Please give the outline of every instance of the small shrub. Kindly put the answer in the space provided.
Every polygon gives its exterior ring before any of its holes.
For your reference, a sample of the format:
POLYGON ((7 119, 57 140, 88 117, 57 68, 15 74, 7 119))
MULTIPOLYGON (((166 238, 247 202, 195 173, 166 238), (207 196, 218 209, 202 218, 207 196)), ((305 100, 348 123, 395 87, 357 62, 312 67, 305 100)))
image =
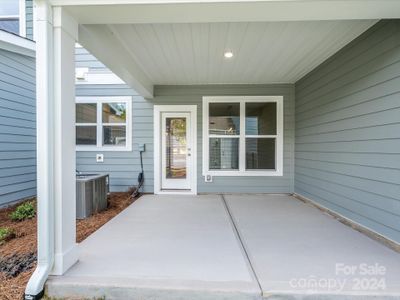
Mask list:
POLYGON ((21 221, 26 219, 30 219, 34 217, 35 217, 36 213, 35 203, 34 201, 30 201, 22 204, 17 207, 14 212, 13 211, 10 215, 11 220, 16 221, 21 221))
POLYGON ((13 230, 7 227, 0 227, 0 245, 1 245, 9 240, 10 240, 15 237, 15 234, 13 230))

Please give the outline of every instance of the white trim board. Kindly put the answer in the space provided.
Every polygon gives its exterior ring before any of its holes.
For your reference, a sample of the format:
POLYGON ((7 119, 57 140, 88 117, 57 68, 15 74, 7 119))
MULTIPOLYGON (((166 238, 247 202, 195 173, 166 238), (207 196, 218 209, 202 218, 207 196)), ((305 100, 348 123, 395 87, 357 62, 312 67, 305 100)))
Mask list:
POLYGON ((20 36, 0 30, 0 49, 1 49, 27 56, 34 57, 36 56, 35 49, 35 42, 20 36))
POLYGON ((154 121, 153 131, 154 133, 154 182, 154 194, 162 194, 197 195, 197 122, 197 105, 154 105, 153 111, 154 121), (192 142, 191 157, 191 190, 162 190, 161 183, 161 134, 161 112, 190 112, 191 127, 191 138, 192 142))
POLYGON ((25 0, 19 0, 19 35, 25 37, 26 37, 26 5, 25 0))
POLYGON ((85 74, 85 79, 81 80, 76 78, 75 83, 78 85, 85 85, 98 84, 102 85, 113 84, 126 84, 123 80, 113 73, 91 73, 90 71, 85 74))
POLYGON ((69 6, 69 10, 79 23, 84 24, 161 23, 196 23, 219 22, 257 22, 274 21, 339 20, 400 18, 400 1, 394 0, 286 0, 257 0, 253 1, 243 0, 206 0, 202 1, 196 0, 50 0, 51 4, 55 6, 69 6), (108 5, 114 5, 111 15, 108 5))

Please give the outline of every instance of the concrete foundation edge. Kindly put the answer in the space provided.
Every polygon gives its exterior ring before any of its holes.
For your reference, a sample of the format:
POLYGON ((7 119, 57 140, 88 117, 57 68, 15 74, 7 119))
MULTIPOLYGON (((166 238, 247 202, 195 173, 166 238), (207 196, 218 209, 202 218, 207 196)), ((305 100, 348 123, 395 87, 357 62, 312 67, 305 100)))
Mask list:
POLYGON ((296 193, 293 193, 293 196, 301 201, 309 204, 315 207, 325 213, 330 215, 342 223, 356 230, 374 240, 386 246, 399 253, 400 253, 400 245, 394 241, 372 230, 341 215, 321 205, 315 201, 311 199, 296 193))

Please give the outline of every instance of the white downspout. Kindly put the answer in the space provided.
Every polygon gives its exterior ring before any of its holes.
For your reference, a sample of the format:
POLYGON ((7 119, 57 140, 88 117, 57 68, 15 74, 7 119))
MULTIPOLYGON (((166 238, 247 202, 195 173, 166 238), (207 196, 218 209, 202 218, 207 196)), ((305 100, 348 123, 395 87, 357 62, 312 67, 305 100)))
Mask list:
POLYGON ((34 4, 36 20, 34 28, 36 32, 36 92, 37 100, 36 104, 37 144, 37 215, 38 241, 37 266, 26 287, 24 299, 29 300, 41 299, 44 293, 44 285, 54 264, 54 216, 55 212, 54 207, 54 142, 53 97, 54 93, 53 74, 53 38, 52 11, 51 7, 46 0, 35 0, 34 4))

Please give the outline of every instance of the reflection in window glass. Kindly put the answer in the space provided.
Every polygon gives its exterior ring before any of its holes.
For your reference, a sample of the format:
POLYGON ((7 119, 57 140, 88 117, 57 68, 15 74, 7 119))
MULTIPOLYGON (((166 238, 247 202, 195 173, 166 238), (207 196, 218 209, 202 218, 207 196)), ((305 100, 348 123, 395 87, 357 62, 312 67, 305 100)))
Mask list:
POLYGON ((275 102, 265 102, 263 103, 246 103, 245 110, 246 108, 246 135, 277 135, 277 107, 275 102))
POLYGON ((19 14, 19 1, 17 0, 1 0, 0 11, 0 17, 5 16, 18 16, 19 14))
POLYGON ((186 118, 166 118, 165 123, 166 121, 166 145, 165 149, 166 153, 166 177, 169 179, 182 179, 186 178, 187 173, 186 166, 187 148, 186 133, 186 118))
POLYGON ((275 138, 246 138, 246 169, 276 169, 275 162, 275 138))
POLYGON ((124 103, 103 103, 102 110, 102 122, 105 123, 125 123, 126 121, 126 104, 124 103))
POLYGON ((240 103, 209 103, 209 134, 222 135, 240 135, 240 103))
POLYGON ((126 127, 124 126, 104 126, 103 129, 103 145, 112 145, 125 146, 126 144, 126 127))
POLYGON ((209 168, 216 170, 235 170, 239 169, 239 138, 209 138, 209 168))
POLYGON ((0 0, 0 30, 2 30, 13 33, 18 34, 19 34, 19 2, 21 1, 15 0, 0 0))
POLYGON ((76 145, 96 145, 96 126, 81 126, 77 125, 76 128, 76 145))
POLYGON ((96 123, 97 117, 96 104, 94 103, 79 103, 77 104, 76 105, 76 123, 96 123))
POLYGON ((2 30, 16 34, 19 34, 19 19, 17 18, 10 18, 6 19, 0 19, 0 30, 2 30))

